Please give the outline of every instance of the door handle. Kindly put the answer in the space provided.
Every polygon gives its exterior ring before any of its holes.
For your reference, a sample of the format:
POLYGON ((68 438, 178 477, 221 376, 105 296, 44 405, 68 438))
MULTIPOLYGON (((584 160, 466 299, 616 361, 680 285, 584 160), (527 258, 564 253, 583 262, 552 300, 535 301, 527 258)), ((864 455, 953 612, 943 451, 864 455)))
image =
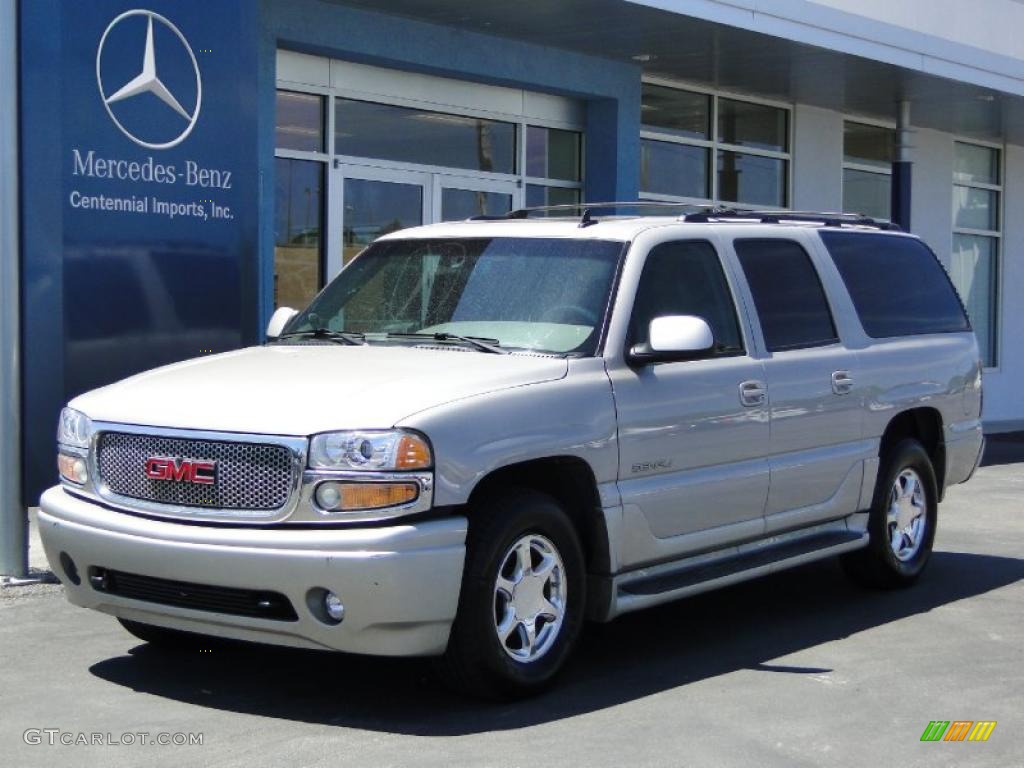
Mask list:
POLYGON ((767 390, 766 386, 763 381, 753 380, 748 380, 739 384, 739 393, 741 404, 747 407, 752 407, 762 405, 765 401, 767 390))
POLYGON ((840 370, 832 373, 831 378, 833 392, 837 395, 843 395, 851 392, 854 385, 854 380, 848 371, 840 370))

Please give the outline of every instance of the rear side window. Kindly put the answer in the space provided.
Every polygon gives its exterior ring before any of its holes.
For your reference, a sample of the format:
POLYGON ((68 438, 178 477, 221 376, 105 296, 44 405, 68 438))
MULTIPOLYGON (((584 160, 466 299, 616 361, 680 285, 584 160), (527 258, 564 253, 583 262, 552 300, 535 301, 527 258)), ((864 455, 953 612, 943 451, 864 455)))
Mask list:
POLYGON ((735 308, 719 257, 713 246, 707 241, 669 241, 655 246, 647 256, 636 294, 630 328, 631 345, 648 341, 650 322, 657 317, 669 315, 691 315, 703 318, 710 325, 716 345, 716 355, 740 354, 743 350, 735 308))
POLYGON ((776 239, 741 239, 735 241, 734 246, 750 287, 768 350, 773 352, 831 344, 838 340, 833 320, 820 279, 808 255, 801 245, 795 241, 776 239))
POLYGON ((822 231, 820 235, 832 257, 849 292, 866 333, 873 338, 883 338, 934 333, 969 331, 970 325, 959 298, 945 271, 931 250, 919 240, 874 233, 822 231))

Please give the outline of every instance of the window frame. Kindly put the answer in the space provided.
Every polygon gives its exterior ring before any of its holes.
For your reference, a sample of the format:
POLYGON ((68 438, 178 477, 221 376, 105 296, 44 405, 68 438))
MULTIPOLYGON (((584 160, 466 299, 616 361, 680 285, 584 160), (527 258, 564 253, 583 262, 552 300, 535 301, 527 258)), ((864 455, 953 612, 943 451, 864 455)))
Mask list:
POLYGON ((650 245, 646 253, 633 291, 632 302, 624 333, 623 360, 629 360, 630 351, 637 342, 632 333, 633 322, 638 310, 637 300, 649 260, 660 247, 681 243, 702 243, 710 247, 717 260, 721 275, 730 300, 740 349, 728 352, 719 352, 709 351, 683 360, 661 361, 652 361, 651 365, 667 362, 682 362, 689 363, 735 357, 743 357, 749 355, 750 344, 746 336, 746 328, 741 311, 741 300, 730 274, 730 270, 720 245, 707 237, 692 236, 665 239, 650 245))
MULTIPOLYGON (((983 371, 995 373, 1000 371, 1003 346, 1003 316, 1004 276, 1003 229, 1005 225, 1005 212, 1006 156, 1005 145, 1001 143, 954 135, 952 139, 954 161, 956 150, 956 144, 964 144, 996 151, 999 174, 999 184, 959 181, 951 173, 951 214, 952 226, 948 264, 944 265, 948 273, 952 266, 953 238, 957 235, 977 236, 990 238, 995 241, 994 267, 996 271, 993 289, 992 304, 992 334, 993 348, 992 363, 985 362, 983 353, 983 371), (997 193, 996 211, 999 228, 995 230, 974 229, 956 226, 955 218, 952 214, 952 204, 955 200, 955 190, 957 186, 984 190, 997 193)), ((967 307, 960 295, 961 302, 967 307)))
MULTIPOLYGON (((853 115, 843 115, 843 131, 844 143, 840 154, 841 168, 841 184, 842 208, 844 213, 864 213, 859 211, 847 211, 845 176, 845 171, 849 170, 889 177, 891 191, 892 162, 887 167, 847 161, 845 147, 845 130, 848 123, 869 127, 886 129, 896 133, 897 127, 894 122, 874 119, 853 115)), ((891 199, 889 215, 882 220, 891 222, 892 212, 891 199)), ((894 153, 896 148, 897 138, 894 134, 894 153)))
POLYGON ((639 200, 688 203, 700 205, 728 204, 755 207, 766 210, 788 210, 791 206, 793 195, 793 163, 795 132, 794 127, 795 110, 793 104, 726 91, 711 89, 685 82, 645 75, 642 79, 643 84, 702 94, 710 99, 709 120, 709 139, 699 139, 680 136, 660 131, 654 126, 640 125, 640 139, 698 147, 708 150, 708 181, 710 198, 682 196, 639 190, 639 200), (784 161, 785 178, 785 199, 782 206, 721 200, 719 196, 718 159, 720 150, 784 161), (786 111, 786 152, 755 148, 718 141, 719 101, 723 99, 770 107, 786 111))
POLYGON ((837 346, 843 343, 839 325, 836 320, 836 311, 822 275, 808 245, 799 238, 791 236, 782 236, 774 237, 761 235, 731 238, 731 246, 735 255, 738 269, 743 279, 751 301, 750 312, 751 320, 756 322, 764 352, 770 357, 780 353, 837 346), (819 286, 834 334, 833 338, 810 343, 773 348, 769 342, 757 302, 756 293, 744 266, 742 255, 736 246, 751 242, 771 243, 780 242, 790 243, 798 247, 803 253, 819 286))
MULTIPOLYGON (((358 167, 371 172, 397 172, 435 174, 475 180, 513 183, 524 192, 530 186, 570 190, 581 202, 584 198, 587 179, 587 133, 585 124, 554 119, 478 109, 392 95, 372 93, 331 85, 315 85, 277 78, 275 82, 275 100, 277 91, 319 96, 323 100, 324 140, 321 150, 315 151, 289 149, 274 146, 273 159, 309 160, 322 163, 324 175, 322 186, 322 234, 320 246, 320 289, 336 274, 331 264, 331 254, 339 250, 340 242, 332 241, 334 229, 340 234, 341 211, 335 209, 341 195, 336 186, 336 175, 330 170, 346 166, 358 167), (512 123, 515 127, 515 173, 508 174, 335 154, 337 99, 353 100, 512 123), (527 126, 565 130, 579 134, 579 181, 526 176, 527 126)), ((271 312, 273 305, 273 283, 271 278, 269 295, 264 299, 271 312)), ((276 109, 274 126, 276 131, 276 109)))

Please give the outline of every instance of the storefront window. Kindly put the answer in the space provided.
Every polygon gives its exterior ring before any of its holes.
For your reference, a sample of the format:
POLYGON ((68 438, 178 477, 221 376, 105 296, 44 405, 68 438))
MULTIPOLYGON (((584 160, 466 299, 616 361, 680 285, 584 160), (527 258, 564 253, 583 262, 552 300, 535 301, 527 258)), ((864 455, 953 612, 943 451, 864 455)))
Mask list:
POLYGON ((274 306, 304 307, 319 290, 321 283, 322 218, 323 214, 323 164, 315 161, 276 158, 275 163, 275 249, 274 272, 274 306))
POLYGON ((276 97, 276 119, 275 142, 278 149, 318 152, 324 152, 324 119, 323 96, 279 90, 276 97))
POLYGON ((531 177, 555 179, 567 181, 581 181, 581 134, 577 132, 530 125, 526 130, 526 175, 531 177))
POLYGON ((844 125, 843 182, 843 210, 849 213, 858 213, 878 219, 887 220, 891 219, 891 177, 896 132, 890 128, 848 121, 844 125))
POLYGON ((1000 209, 1001 152, 995 148, 957 142, 954 146, 953 207, 954 228, 950 275, 966 307, 987 367, 998 365, 998 280, 1000 265, 1001 222, 1000 209))
POLYGON ((645 83, 642 92, 641 156, 639 185, 643 199, 688 202, 722 202, 778 208, 788 205, 789 145, 789 110, 782 108, 645 83))
POLYGON ((579 189, 537 185, 531 184, 526 186, 525 205, 529 207, 560 205, 571 205, 578 204, 581 198, 579 189))
POLYGON ((335 102, 335 154, 508 174, 515 173, 516 124, 512 123, 405 107, 337 98, 335 102))
POLYGON ((709 148, 671 142, 641 139, 641 169, 640 188, 647 192, 669 195, 680 195, 685 197, 708 198, 709 175, 708 171, 710 152, 709 148))

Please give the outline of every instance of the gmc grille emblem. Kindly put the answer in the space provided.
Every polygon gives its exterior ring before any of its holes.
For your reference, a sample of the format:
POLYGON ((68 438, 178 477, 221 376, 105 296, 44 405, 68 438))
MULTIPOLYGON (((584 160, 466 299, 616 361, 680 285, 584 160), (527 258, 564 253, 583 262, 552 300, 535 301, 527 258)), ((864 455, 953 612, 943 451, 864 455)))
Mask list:
POLYGON ((145 476, 152 480, 181 482, 208 485, 214 484, 216 477, 216 462, 211 461, 180 458, 162 457, 149 457, 145 463, 145 476))

